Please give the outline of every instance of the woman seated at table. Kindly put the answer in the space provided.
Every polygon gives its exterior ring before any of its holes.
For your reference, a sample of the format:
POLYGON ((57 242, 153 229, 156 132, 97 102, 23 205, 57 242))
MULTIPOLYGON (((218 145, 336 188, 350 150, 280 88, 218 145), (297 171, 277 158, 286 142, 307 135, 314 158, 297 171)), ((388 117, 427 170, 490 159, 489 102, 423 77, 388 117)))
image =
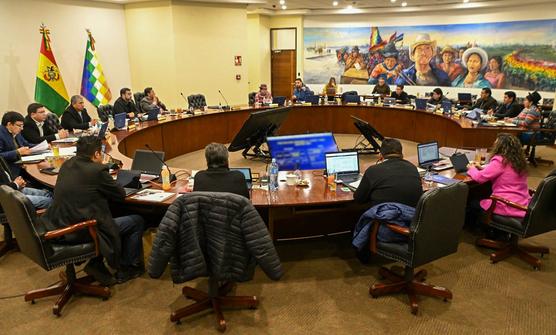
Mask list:
MULTIPOLYGON (((491 157, 489 163, 482 167, 476 162, 471 163, 468 167, 467 175, 474 181, 481 184, 488 182, 492 182, 492 194, 524 206, 528 205, 531 198, 528 191, 527 176, 527 164, 521 144, 517 137, 507 133, 499 133, 491 151, 491 157)), ((491 206, 492 200, 488 199, 484 199, 477 203, 470 202, 468 210, 468 215, 466 222, 473 225, 478 225, 482 223, 479 220, 491 206)), ((525 216, 525 212, 508 206, 498 201, 494 210, 494 214, 511 217, 522 218, 525 216)), ((493 228, 489 228, 487 232, 487 237, 494 239, 503 239, 507 238, 507 234, 493 228)))
POLYGON ((341 90, 336 83, 336 81, 334 77, 330 77, 329 81, 324 87, 322 93, 325 96, 334 98, 335 95, 341 93, 341 90))
POLYGON ((227 192, 237 194, 245 197, 250 198, 249 192, 244 175, 238 171, 229 171, 228 150, 223 144, 217 143, 210 143, 205 148, 205 156, 207 164, 208 170, 200 171, 195 175, 193 191, 214 192, 227 192))
MULTIPOLYGON (((510 118, 506 119, 506 122, 509 122, 521 127, 534 130, 540 127, 541 112, 539 108, 538 109, 538 104, 542 98, 539 93, 535 91, 529 94, 523 101, 524 107, 520 114, 514 118, 510 118)), ((529 143, 534 132, 522 132, 520 135, 520 139, 523 144, 529 143)))

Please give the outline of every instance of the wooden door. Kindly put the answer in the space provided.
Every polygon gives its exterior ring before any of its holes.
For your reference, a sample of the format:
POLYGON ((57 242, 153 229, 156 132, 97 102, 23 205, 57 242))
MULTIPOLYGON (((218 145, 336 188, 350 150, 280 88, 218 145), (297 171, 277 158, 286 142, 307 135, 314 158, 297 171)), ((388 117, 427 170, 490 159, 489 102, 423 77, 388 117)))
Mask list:
POLYGON ((296 50, 273 50, 271 57, 271 87, 273 96, 285 96, 288 100, 293 95, 293 86, 296 76, 296 50))

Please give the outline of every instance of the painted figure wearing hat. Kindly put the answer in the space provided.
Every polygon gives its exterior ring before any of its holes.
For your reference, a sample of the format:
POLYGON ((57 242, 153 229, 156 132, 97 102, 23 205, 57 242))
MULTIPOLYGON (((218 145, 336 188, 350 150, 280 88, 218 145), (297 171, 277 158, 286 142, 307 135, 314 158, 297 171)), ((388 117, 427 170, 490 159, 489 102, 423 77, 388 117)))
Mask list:
POLYGON ((387 84, 391 85, 395 83, 399 73, 401 71, 401 67, 398 63, 398 52, 395 47, 394 43, 389 43, 381 52, 384 58, 383 62, 375 66, 370 75, 369 84, 376 84, 379 77, 383 77, 387 84))
POLYGON ((459 64, 455 63, 456 58, 458 55, 458 51, 450 46, 447 46, 442 49, 440 53, 443 61, 439 66, 443 71, 447 73, 451 81, 452 81, 459 75, 463 72, 463 67, 459 64))
POLYGON ((349 70, 350 68, 354 68, 357 70, 361 70, 366 68, 366 64, 365 63, 362 55, 360 54, 358 46, 354 46, 351 52, 346 61, 345 66, 345 71, 349 70))
POLYGON ((450 86, 450 80, 446 72, 436 66, 431 62, 436 52, 436 41, 430 39, 429 34, 424 33, 417 35, 415 42, 410 47, 410 58, 414 63, 414 64, 400 73, 395 83, 403 85, 438 86, 450 86))
POLYGON ((456 87, 477 88, 491 88, 490 81, 486 80, 481 72, 484 71, 488 64, 488 55, 484 49, 477 47, 471 47, 464 52, 462 58, 462 65, 468 70, 461 74, 452 82, 452 86, 456 87))

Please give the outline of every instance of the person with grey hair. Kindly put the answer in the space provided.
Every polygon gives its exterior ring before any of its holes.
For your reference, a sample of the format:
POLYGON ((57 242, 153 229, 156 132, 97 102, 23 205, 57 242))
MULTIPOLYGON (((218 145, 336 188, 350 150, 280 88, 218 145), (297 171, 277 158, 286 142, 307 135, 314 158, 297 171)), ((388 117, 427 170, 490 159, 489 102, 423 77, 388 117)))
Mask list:
POLYGON ((199 171, 194 178, 194 186, 193 191, 218 192, 227 192, 237 194, 245 197, 250 198, 249 192, 244 175, 238 171, 230 171, 228 160, 228 150, 223 144, 215 143, 211 143, 205 147, 205 156, 207 163, 207 170, 199 171))
POLYGON ((84 104, 84 100, 82 96, 78 95, 73 95, 70 100, 70 105, 66 109, 62 115, 61 120, 61 126, 71 132, 75 129, 79 129, 84 130, 88 129, 92 126, 96 125, 97 120, 91 118, 88 114, 84 104))

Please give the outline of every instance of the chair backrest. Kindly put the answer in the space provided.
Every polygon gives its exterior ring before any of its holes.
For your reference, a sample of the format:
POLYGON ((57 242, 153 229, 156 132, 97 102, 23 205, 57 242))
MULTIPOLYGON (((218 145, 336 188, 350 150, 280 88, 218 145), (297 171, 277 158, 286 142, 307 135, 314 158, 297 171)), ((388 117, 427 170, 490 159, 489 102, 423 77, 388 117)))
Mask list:
POLYGON ((358 96, 358 92, 356 91, 347 91, 343 93, 342 93, 341 97, 341 101, 344 102, 345 102, 347 96, 353 96, 351 95, 358 96))
POLYGON ((45 125, 46 125, 50 128, 57 131, 61 129, 62 128, 61 126, 59 116, 54 113, 50 112, 52 113, 48 113, 47 116, 45 120, 45 125))
POLYGON ((249 105, 254 105, 255 103, 255 99, 257 92, 250 92, 248 95, 248 101, 249 105))
POLYGON ((97 112, 99 119, 103 122, 104 122, 108 121, 109 117, 109 116, 113 116, 113 106, 109 104, 105 104, 107 105, 99 105, 97 108, 97 112))
POLYGON ((48 269, 46 258, 46 253, 52 253, 52 250, 42 242, 41 237, 46 231, 44 225, 37 223, 37 219, 34 207, 24 194, 5 185, 0 185, 0 202, 10 226, 17 238, 17 243, 20 250, 28 257, 43 268, 48 269))
POLYGON ((144 112, 141 107, 140 104, 141 101, 145 96, 144 92, 137 92, 133 94, 134 96, 134 100, 137 107, 138 105, 139 110, 143 113, 144 112))
POLYGON ((206 100, 204 95, 200 94, 196 94, 192 95, 189 95, 187 99, 188 101, 189 107, 195 109, 200 109, 205 106, 207 106, 206 100))
POLYGON ((548 232, 556 229, 556 208, 555 204, 556 194, 556 175, 550 175, 543 179, 539 185, 529 204, 527 213, 523 221, 524 229, 524 237, 532 236, 548 232))
POLYGON ((344 101, 346 103, 358 103, 360 102, 360 98, 359 95, 346 95, 344 101))
POLYGON ((409 242, 409 250, 413 255, 412 265, 416 267, 456 252, 464 222, 468 191, 468 187, 464 182, 460 182, 444 187, 440 187, 427 191, 421 197, 417 205, 415 214, 411 226, 412 235, 409 242))

